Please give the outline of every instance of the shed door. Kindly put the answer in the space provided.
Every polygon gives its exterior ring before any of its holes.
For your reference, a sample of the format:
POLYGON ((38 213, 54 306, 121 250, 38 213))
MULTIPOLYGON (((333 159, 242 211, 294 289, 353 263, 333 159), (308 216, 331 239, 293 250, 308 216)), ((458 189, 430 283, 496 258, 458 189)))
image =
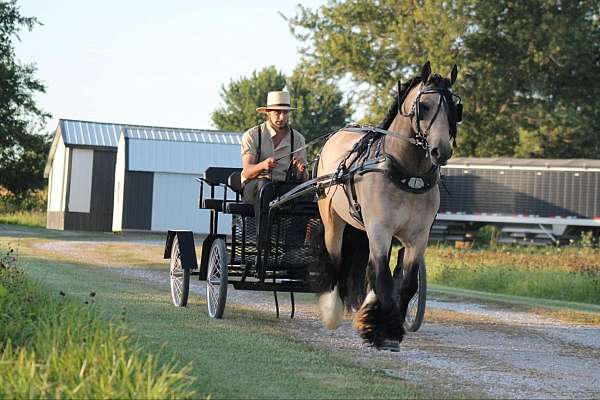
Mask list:
POLYGON ((90 208, 93 164, 94 154, 93 150, 81 149, 72 149, 69 189, 69 194, 68 211, 75 212, 90 213, 90 208))

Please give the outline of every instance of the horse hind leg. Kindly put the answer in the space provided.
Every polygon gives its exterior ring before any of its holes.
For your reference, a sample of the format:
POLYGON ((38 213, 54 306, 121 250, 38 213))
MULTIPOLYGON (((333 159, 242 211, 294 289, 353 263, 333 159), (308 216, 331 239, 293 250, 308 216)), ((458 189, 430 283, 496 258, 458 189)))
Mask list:
POLYGON ((319 202, 324 228, 324 235, 325 245, 327 252, 327 257, 325 269, 331 276, 328 288, 319 294, 319 305, 321 318, 325 326, 329 329, 336 329, 342 323, 344 312, 344 306, 339 289, 339 283, 342 242, 345 223, 333 210, 323 206, 326 210, 321 209, 323 204, 319 202))

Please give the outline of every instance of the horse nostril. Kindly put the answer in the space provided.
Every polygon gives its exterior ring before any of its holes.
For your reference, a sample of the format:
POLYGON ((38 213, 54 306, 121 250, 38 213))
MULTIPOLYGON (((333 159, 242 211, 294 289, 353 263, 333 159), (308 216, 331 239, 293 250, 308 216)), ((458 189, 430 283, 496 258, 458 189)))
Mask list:
POLYGON ((439 156, 439 152, 438 148, 435 148, 431 149, 431 155, 432 157, 437 159, 439 156))

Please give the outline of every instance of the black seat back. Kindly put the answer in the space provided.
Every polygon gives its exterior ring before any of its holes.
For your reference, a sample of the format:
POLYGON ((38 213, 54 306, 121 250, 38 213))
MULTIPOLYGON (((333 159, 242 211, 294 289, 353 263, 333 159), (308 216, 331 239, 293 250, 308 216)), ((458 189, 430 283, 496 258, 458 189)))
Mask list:
POLYGON ((228 181, 228 177, 233 173, 237 172, 241 172, 242 168, 222 167, 210 167, 205 170, 202 177, 209 185, 214 186, 212 185, 226 184, 228 181))
POLYGON ((241 195, 243 191, 243 188, 241 180, 241 172, 243 171, 235 171, 228 176, 227 184, 229 188, 239 195, 241 195))

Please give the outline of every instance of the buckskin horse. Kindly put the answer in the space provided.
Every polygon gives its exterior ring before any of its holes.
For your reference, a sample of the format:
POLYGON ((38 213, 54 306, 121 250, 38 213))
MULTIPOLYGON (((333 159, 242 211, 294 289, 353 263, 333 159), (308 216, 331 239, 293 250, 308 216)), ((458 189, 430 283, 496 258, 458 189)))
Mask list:
POLYGON ((319 210, 322 220, 331 281, 319 297, 321 317, 326 327, 336 329, 341 322, 345 309, 358 309, 354 317, 353 325, 364 340, 377 348, 390 341, 397 343, 402 341, 404 333, 403 325, 409 301, 417 291, 417 272, 427 246, 429 233, 440 204, 439 180, 441 168, 452 155, 451 140, 456 140, 457 124, 462 119, 462 105, 452 90, 458 70, 455 64, 447 78, 432 73, 429 61, 422 66, 420 76, 412 79, 405 87, 398 85, 398 94, 383 124, 378 127, 351 126, 338 131, 327 140, 321 151, 318 167, 318 177, 332 176, 331 184, 319 193, 319 210), (393 236, 405 247, 402 271, 390 272, 389 257, 393 236), (348 240, 344 232, 347 225, 366 233, 369 248, 360 251, 361 245, 348 240))

